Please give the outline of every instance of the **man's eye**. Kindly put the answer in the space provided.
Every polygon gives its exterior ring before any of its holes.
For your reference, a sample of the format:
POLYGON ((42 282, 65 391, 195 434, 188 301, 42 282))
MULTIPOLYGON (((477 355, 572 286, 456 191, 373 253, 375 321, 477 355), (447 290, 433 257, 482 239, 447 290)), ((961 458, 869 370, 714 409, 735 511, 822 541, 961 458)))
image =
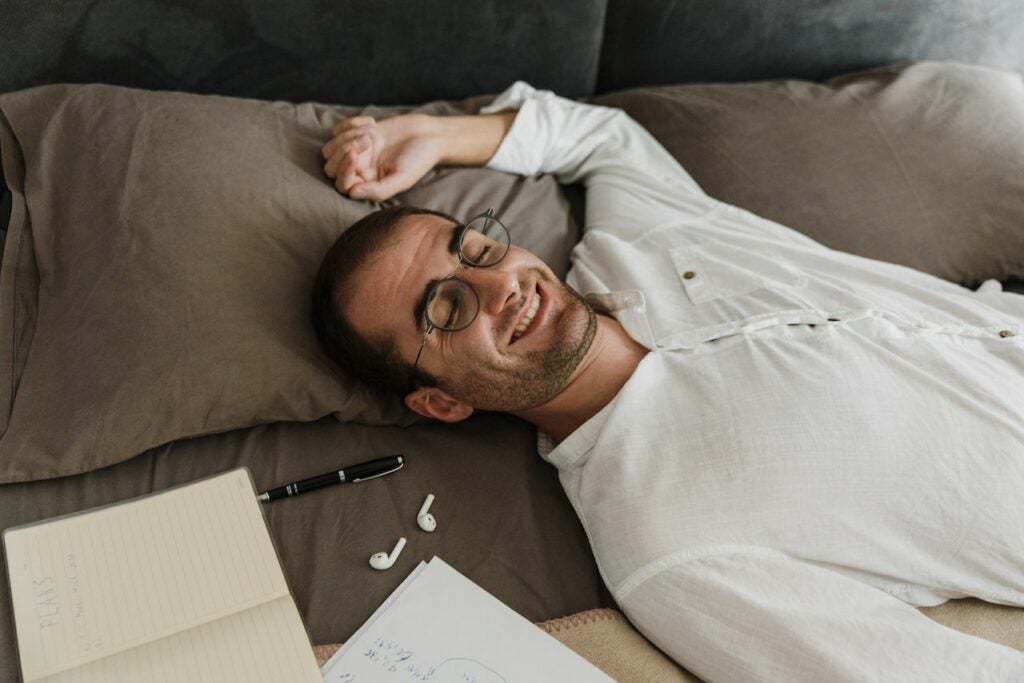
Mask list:
POLYGON ((480 264, 486 263, 486 259, 489 252, 492 251, 492 246, 488 245, 481 250, 478 256, 473 259, 475 263, 480 264))
POLYGON ((450 307, 444 327, 451 329, 457 326, 458 318, 459 317, 460 303, 458 299, 453 299, 450 303, 450 307))
POLYGON ((494 259, 499 247, 499 245, 491 238, 475 230, 469 230, 466 234, 462 242, 462 253, 464 258, 471 263, 475 265, 488 265, 488 262, 494 259))

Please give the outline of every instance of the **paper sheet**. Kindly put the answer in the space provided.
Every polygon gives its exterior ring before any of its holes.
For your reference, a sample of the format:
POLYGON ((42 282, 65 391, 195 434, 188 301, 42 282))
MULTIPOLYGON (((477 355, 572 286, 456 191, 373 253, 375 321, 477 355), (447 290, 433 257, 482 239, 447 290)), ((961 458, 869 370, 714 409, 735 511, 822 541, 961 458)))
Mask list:
POLYGON ((309 663, 316 676, 315 662, 259 508, 247 469, 238 470, 129 502, 7 531, 4 535, 22 672, 26 681, 41 680, 64 671, 59 681, 180 680, 182 658, 172 656, 190 632, 207 634, 189 650, 188 664, 238 671, 217 681, 250 680, 239 673, 246 668, 272 672, 281 654, 302 644, 304 657, 287 656, 296 680, 309 680, 309 663), (146 674, 136 679, 116 663, 133 658, 146 674), (258 645, 260 639, 279 644, 270 649, 258 645))
POLYGON ((412 682, 427 681, 434 683, 534 683, 542 681, 607 682, 613 680, 574 652, 519 615, 435 556, 429 564, 421 563, 372 616, 321 669, 326 683, 412 682))

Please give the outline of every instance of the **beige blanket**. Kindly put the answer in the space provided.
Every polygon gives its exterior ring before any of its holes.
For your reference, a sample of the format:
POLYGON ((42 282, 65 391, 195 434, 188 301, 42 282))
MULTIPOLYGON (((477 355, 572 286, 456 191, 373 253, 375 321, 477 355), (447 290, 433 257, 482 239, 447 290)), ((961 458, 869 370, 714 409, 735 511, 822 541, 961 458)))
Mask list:
MULTIPOLYGON (((610 609, 596 609, 537 624, 540 628, 587 659, 617 681, 650 683, 671 682, 700 683, 700 679, 676 665, 634 629, 620 612, 610 609)), ((953 600, 941 606, 920 610, 926 615, 938 622, 966 633, 991 640, 1024 651, 1024 609, 991 604, 973 599, 953 600)), ((318 663, 322 665, 341 646, 335 643, 313 647, 318 663)))

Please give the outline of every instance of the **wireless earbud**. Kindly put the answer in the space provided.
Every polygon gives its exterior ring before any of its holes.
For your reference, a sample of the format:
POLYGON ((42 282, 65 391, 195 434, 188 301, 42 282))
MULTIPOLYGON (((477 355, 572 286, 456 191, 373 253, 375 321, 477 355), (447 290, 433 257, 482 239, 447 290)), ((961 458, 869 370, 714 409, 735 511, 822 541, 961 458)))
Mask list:
POLYGON ((404 547, 406 543, 406 538, 401 536, 390 555, 383 552, 379 552, 372 555, 369 561, 370 566, 377 570, 385 570, 390 568, 394 563, 404 547))
POLYGON ((420 509, 417 517, 417 521, 421 529, 427 532, 433 532, 436 528, 436 520, 428 511, 434 499, 434 494, 429 494, 420 509))

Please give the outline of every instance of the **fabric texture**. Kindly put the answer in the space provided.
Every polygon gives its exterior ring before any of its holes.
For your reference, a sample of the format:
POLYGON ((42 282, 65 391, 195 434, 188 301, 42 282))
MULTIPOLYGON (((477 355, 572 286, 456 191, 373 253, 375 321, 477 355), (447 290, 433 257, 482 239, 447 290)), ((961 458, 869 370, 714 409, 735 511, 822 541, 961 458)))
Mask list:
MULTIPOLYGON (((68 475, 112 464, 175 439, 279 420, 311 420, 333 413, 337 418, 375 424, 409 423, 411 415, 397 399, 383 397, 339 376, 318 345, 308 317, 312 279, 328 246, 344 228, 376 207, 343 198, 323 174, 320 149, 337 119, 361 111, 383 116, 398 110, 336 108, 313 104, 297 105, 98 86, 58 85, 14 93, 0 97, 3 163, 15 200, 0 279, 0 373, 0 482, 68 475)), ((397 198, 465 218, 492 206, 510 228, 517 243, 536 251, 563 274, 576 232, 565 197, 552 178, 517 178, 484 169, 435 170, 406 195, 397 198)), ((425 107, 434 112, 474 111, 483 100, 425 107)))
POLYGON ((496 92, 517 78, 527 78, 572 96, 592 93, 597 71, 606 2, 602 0, 563 0, 558 3, 524 0, 514 3, 492 0, 410 3, 403 0, 338 0, 327 4, 319 0, 198 2, 193 0, 91 0, 70 3, 51 0, 4 0, 0 37, 0 93, 51 83, 105 83, 142 88, 246 97, 353 104, 408 104, 496 92))
MULTIPOLYGON (((653 646, 636 631, 620 611, 607 608, 598 608, 536 624, 542 629, 617 680, 667 683, 671 681, 699 683, 700 679, 681 668, 653 646)), ((932 619, 952 628, 1024 651, 1024 617, 1020 609, 987 603, 974 599, 949 601, 943 605, 920 610, 932 619)), ((339 649, 340 644, 314 645, 314 655, 321 666, 339 649)))
POLYGON ((612 401, 548 454, 592 545, 601 574, 618 605, 644 635, 683 666, 707 680, 1010 680, 1024 676, 1024 654, 941 626, 913 609, 968 596, 1023 607, 1020 491, 1024 484, 1024 424, 1024 297, 989 287, 980 294, 913 269, 832 250, 797 232, 707 196, 648 132, 619 110, 577 104, 518 82, 488 108, 519 108, 514 124, 488 165, 514 173, 553 173, 562 183, 583 182, 588 195, 584 238, 576 249, 567 282, 617 319, 631 337, 650 351, 612 401))
POLYGON ((695 682, 699 680, 675 664, 635 630, 618 610, 608 609, 596 609, 541 623, 537 626, 596 665, 617 681, 672 682, 695 682))
MULTIPOLYGON (((599 608, 540 623, 537 626, 596 666, 617 681, 642 681, 646 683, 699 682, 695 677, 682 670, 641 636, 616 609, 599 608)), ((341 644, 314 645, 314 655, 321 666, 340 648, 341 644)))
POLYGON ((868 257, 903 264, 952 281, 974 286, 989 278, 1024 278, 1024 91, 1020 74, 950 63, 923 63, 843 76, 821 84, 793 80, 729 85, 686 85, 630 90, 594 98, 594 103, 623 108, 654 135, 711 196, 793 228, 830 247, 868 257))
MULTIPOLYGON (((542 621, 612 603, 606 595, 582 529, 559 484, 556 470, 536 455, 534 427, 520 420, 503 415, 476 416, 458 425, 420 424, 401 429, 361 426, 326 418, 312 423, 279 423, 173 442, 111 467, 71 477, 0 485, 0 529, 134 497, 242 466, 249 468, 260 491, 389 454, 404 454, 407 464, 397 473, 361 483, 340 485, 263 505, 264 514, 301 616, 313 644, 346 641, 419 562, 437 555, 530 621, 542 621), (392 570, 374 571, 367 562, 374 553, 391 548, 401 535, 409 540, 392 570), (429 492, 436 496, 431 508, 438 529, 428 534, 417 526, 416 514, 429 492)), ((18 660, 4 564, 0 565, 0 681, 16 681, 18 660)))
POLYGON ((1024 6, 1017 0, 987 0, 978 3, 959 0, 779 0, 768 2, 721 0, 711 3, 698 0, 609 0, 597 87, 597 92, 660 84, 704 82, 729 82, 782 78, 824 79, 846 72, 900 62, 931 60, 957 60, 1024 72, 1024 6))
POLYGON ((920 608, 921 612, 937 622, 971 635, 1002 644, 1015 649, 1024 651, 1024 610, 1011 606, 988 603, 977 599, 971 599, 951 600, 939 606, 920 608))

